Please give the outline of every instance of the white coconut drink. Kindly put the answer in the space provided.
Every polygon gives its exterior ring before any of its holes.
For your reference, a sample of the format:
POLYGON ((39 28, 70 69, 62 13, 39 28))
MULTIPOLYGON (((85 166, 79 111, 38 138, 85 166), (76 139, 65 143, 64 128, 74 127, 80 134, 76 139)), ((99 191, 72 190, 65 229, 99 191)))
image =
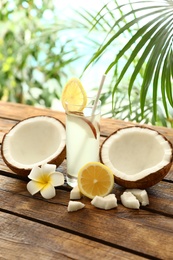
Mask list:
POLYGON ((106 138, 101 146, 100 153, 100 158, 101 162, 108 166, 112 170, 114 174, 115 182, 120 185, 127 188, 135 188, 144 189, 153 186, 164 178, 170 169, 172 163, 173 157, 173 152, 172 145, 163 135, 156 131, 145 127, 139 126, 132 127, 128 127, 120 129, 116 131, 106 138))
POLYGON ((3 160, 11 170, 21 175, 27 175, 31 170, 35 166, 39 166, 48 163, 55 164, 56 166, 60 165, 65 158, 66 154, 66 148, 65 144, 66 140, 65 126, 61 121, 53 117, 47 116, 36 116, 25 119, 21 121, 11 128, 11 129, 8 133, 4 135, 2 142, 1 151, 3 160))

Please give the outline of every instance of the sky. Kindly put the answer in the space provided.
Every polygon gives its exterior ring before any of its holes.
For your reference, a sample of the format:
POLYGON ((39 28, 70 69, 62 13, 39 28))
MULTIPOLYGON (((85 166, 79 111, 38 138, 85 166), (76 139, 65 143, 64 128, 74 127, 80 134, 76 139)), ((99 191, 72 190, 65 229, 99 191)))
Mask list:
POLYGON ((102 0, 71 0, 64 0, 66 1, 58 0, 54 0, 54 4, 58 10, 59 9, 60 9, 66 12, 70 13, 70 9, 76 9, 82 7, 84 7, 88 9, 99 9, 104 5, 102 4, 108 1, 102 0))

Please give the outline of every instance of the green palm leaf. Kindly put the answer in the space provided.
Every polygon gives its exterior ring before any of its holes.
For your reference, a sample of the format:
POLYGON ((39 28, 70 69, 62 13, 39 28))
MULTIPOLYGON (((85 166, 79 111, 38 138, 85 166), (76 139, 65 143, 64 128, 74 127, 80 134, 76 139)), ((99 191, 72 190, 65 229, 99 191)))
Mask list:
MULTIPOLYGON (((150 23, 145 26, 138 31, 126 45, 120 53, 118 54, 114 64, 115 65, 127 49, 129 49, 132 44, 139 38, 143 35, 142 39, 139 42, 132 52, 132 53, 124 67, 121 73, 113 90, 113 96, 116 89, 116 88, 122 79, 124 75, 128 69, 130 65, 141 50, 143 46, 147 43, 148 39, 152 36, 153 32, 155 32, 157 27, 157 25, 155 26, 144 35, 143 34, 149 27, 152 23, 151 21, 150 23)), ((151 41, 146 48, 141 57, 136 65, 135 69, 131 77, 129 85, 129 97, 131 92, 133 84, 136 78, 136 77, 140 70, 142 66, 145 61, 151 50, 153 45, 153 41, 151 41)), ((160 22, 161 25, 163 22, 163 18, 160 22)), ((109 67, 106 72, 106 73, 109 71, 110 67, 109 67)))
MULTIPOLYGON (((167 50, 170 43, 170 39, 169 40, 169 37, 165 43, 165 44, 164 48, 163 48, 159 58, 158 61, 154 75, 153 84, 154 88, 153 89, 153 116, 155 120, 157 116, 157 92, 158 88, 159 76, 160 75, 162 70, 163 60, 165 59, 165 55, 167 50)), ((165 104, 167 104, 164 99, 165 95, 164 94, 163 100, 162 100, 164 104, 165 110, 167 117, 168 117, 167 105, 165 104)), ((161 82, 161 86, 163 85, 161 82)))
POLYGON ((129 69, 130 68, 134 67, 129 79, 128 93, 129 97, 129 105, 132 91, 136 82, 138 75, 142 75, 142 82, 140 90, 140 94, 141 114, 144 114, 146 98, 150 90, 152 90, 153 112, 153 123, 157 117, 157 101, 161 92, 162 98, 162 103, 167 117, 169 117, 169 106, 173 107, 173 94, 172 90, 173 74, 173 55, 172 50, 173 44, 172 40, 173 36, 173 0, 161 0, 157 2, 153 0, 147 1, 137 1, 129 0, 129 5, 128 3, 120 5, 110 10, 108 4, 103 7, 94 19, 92 29, 93 29, 100 24, 105 23, 105 17, 109 11, 111 15, 119 10, 121 15, 116 21, 116 19, 108 32, 107 32, 104 40, 96 52, 86 66, 85 69, 91 64, 97 60, 103 55, 106 55, 106 51, 112 46, 112 49, 116 40, 125 33, 130 31, 131 37, 125 45, 121 48, 117 54, 115 52, 115 58, 109 65, 105 71, 107 75, 112 69, 117 68, 117 65, 125 55, 128 55, 128 59, 119 73, 119 76, 117 77, 112 90, 112 105, 114 110, 114 101, 116 92, 118 87, 129 69), (125 6, 131 7, 131 10, 126 12, 122 11, 125 6), (102 16, 102 14, 105 9, 105 12, 102 16))
MULTIPOLYGON (((160 30, 159 29, 156 36, 155 34, 150 42, 152 45, 152 49, 149 60, 148 61, 146 67, 144 76, 143 83, 141 87, 141 107, 142 113, 144 108, 146 96, 150 85, 152 82, 153 76, 155 72, 157 62, 164 45, 169 35, 169 31, 163 30, 165 27, 165 25, 163 25, 160 30), (152 44, 153 42, 154 44, 154 45, 152 44)), ((157 87, 156 85, 153 89, 153 92, 157 93, 157 87)))
POLYGON ((148 23, 138 31, 136 35, 138 39, 141 35, 142 37, 141 39, 135 48, 133 52, 136 53, 136 57, 140 50, 141 50, 142 46, 146 46, 144 51, 143 54, 139 60, 131 77, 129 84, 129 97, 133 86, 133 84, 140 70, 151 50, 155 43, 157 37, 161 34, 163 28, 163 21, 164 23, 165 17, 161 18, 159 22, 156 25, 155 23, 158 19, 159 18, 153 19, 155 20, 148 23), (148 39, 149 39, 153 36, 156 31, 155 37, 151 39, 149 43, 147 45, 148 39), (152 24, 153 26, 153 22, 155 25, 150 29, 149 29, 152 24), (161 29, 157 30, 159 28, 161 29), (146 33, 146 34, 143 33, 147 32, 146 33), (161 24, 162 26, 160 27, 161 24))
MULTIPOLYGON (((102 44, 98 50, 91 59, 85 68, 85 70, 88 68, 91 63, 95 61, 99 56, 103 54, 107 47, 108 48, 118 37, 119 36, 134 25, 135 24, 136 24, 141 20, 149 16, 151 16, 155 14, 160 13, 160 10, 157 11, 154 11, 148 14, 145 14, 140 17, 136 18, 136 17, 131 21, 127 23, 122 27, 120 25, 120 27, 119 31, 112 36, 104 45, 102 44)), ((120 17, 114 24, 111 29, 108 33, 106 37, 107 38, 115 27, 125 20, 131 15, 135 13, 136 13, 147 10, 151 10, 157 8, 154 6, 152 7, 144 7, 136 9, 134 9, 120 17)), ((105 15, 102 15, 97 21, 92 28, 93 29, 98 23, 105 15)), ((128 5, 127 3, 123 5, 117 7, 114 11, 123 7, 127 6, 128 5)), ((159 6, 156 7, 163 9, 162 10, 162 11, 166 11, 167 9, 161 5, 159 6)), ((111 64, 106 71, 108 72, 111 68, 111 64)), ((140 3, 141 1, 137 2, 135 3, 140 3)), ((143 2, 145 2, 144 0, 143 2)))

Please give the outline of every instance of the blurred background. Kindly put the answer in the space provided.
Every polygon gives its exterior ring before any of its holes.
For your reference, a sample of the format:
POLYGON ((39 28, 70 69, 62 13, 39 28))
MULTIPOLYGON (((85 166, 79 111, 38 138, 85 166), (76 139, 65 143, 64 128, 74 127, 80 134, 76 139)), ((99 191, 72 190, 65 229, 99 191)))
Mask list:
MULTIPOLYGON (((101 97, 102 103, 102 116, 138 122, 168 126, 172 127, 173 110, 171 105, 172 99, 172 90, 168 91, 170 99, 170 103, 166 109, 163 103, 163 94, 149 86, 145 92, 145 100, 142 99, 143 104, 141 107, 141 87, 145 70, 142 66, 129 91, 129 84, 130 78, 141 56, 140 51, 130 63, 127 71, 120 77, 121 73, 126 65, 134 49, 135 38, 133 44, 129 44, 126 52, 121 53, 122 48, 131 40, 133 35, 140 30, 140 22, 136 15, 136 11, 138 7, 133 7, 130 0, 119 1, 93 0, 82 1, 82 0, 5 0, 0 0, 0 100, 27 104, 40 107, 47 107, 57 110, 62 110, 60 99, 63 87, 68 80, 72 77, 76 77, 80 79, 88 94, 89 95, 95 95, 103 74, 106 72, 107 76, 101 97), (115 59, 119 54, 119 60, 115 59), (135 19, 136 22, 132 24, 135 19)), ((140 1, 140 17, 147 13, 148 1, 140 1)))

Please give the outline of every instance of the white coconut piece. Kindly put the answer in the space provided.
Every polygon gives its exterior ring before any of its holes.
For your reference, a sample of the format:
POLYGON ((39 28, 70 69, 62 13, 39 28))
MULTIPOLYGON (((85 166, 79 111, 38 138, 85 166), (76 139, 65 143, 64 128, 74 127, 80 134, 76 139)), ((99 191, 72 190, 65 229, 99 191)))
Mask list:
POLYGON ((140 126, 133 126, 120 129, 113 133, 107 138, 103 141, 100 151, 100 160, 113 171, 116 183, 124 187, 129 188, 135 188, 144 189, 150 187, 154 185, 163 179, 168 172, 171 166, 173 159, 173 151, 171 143, 163 135, 152 129, 140 126))
POLYGON ((73 201, 69 201, 67 211, 68 209, 68 213, 69 212, 77 211, 85 207, 85 204, 81 203, 82 202, 73 201))
POLYGON ((48 163, 59 165, 65 158, 66 153, 65 150, 66 135, 65 128, 64 124, 59 120, 55 118, 47 116, 34 116, 26 119, 16 124, 4 137, 2 141, 2 145, 1 150, 3 158, 8 167, 19 174, 26 175, 30 172, 32 168, 48 163))
POLYGON ((103 198, 104 197, 98 196, 96 196, 92 199, 91 204, 96 207, 101 209, 105 209, 105 202, 103 198))
POLYGON ((93 200, 92 199, 91 204, 98 208, 107 210, 117 207, 117 200, 115 196, 115 194, 110 194, 104 197, 99 196, 95 196, 93 200))
POLYGON ((147 190, 135 189, 126 189, 126 192, 130 192, 138 199, 142 206, 150 205, 149 204, 149 200, 148 195, 146 191, 147 190))
POLYGON ((80 191, 78 186, 77 186, 73 188, 70 193, 70 199, 75 200, 81 199, 82 195, 80 191))
POLYGON ((112 209, 112 208, 116 208, 117 206, 117 197, 116 199, 115 194, 110 194, 104 197, 105 205, 105 210, 112 209))
POLYGON ((134 209, 138 209, 140 208, 140 204, 136 197, 130 192, 126 192, 126 191, 120 196, 122 204, 126 207, 129 208, 134 209))

